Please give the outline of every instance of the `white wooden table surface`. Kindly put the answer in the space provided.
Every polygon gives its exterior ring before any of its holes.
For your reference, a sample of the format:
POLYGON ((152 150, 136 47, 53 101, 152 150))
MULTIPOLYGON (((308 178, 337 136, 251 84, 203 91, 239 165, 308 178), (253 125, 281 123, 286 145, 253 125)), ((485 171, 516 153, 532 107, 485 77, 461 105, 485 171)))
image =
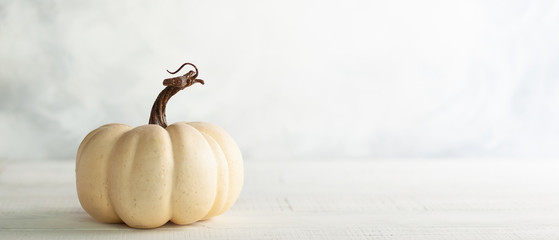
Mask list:
POLYGON ((169 223, 155 230, 136 230, 121 224, 102 224, 89 217, 80 207, 75 190, 74 161, 41 161, 0 163, 0 239, 371 239, 559 239, 559 160, 532 160, 431 159, 397 160, 281 161, 245 161, 245 187, 236 205, 227 213, 216 218, 186 226, 179 226, 169 223))

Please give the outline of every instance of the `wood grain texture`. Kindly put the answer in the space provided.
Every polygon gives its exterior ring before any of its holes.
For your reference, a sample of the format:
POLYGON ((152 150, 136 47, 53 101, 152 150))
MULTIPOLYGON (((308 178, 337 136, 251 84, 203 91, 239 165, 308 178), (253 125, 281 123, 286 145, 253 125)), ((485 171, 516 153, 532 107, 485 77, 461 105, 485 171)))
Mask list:
POLYGON ((42 161, 18 163, 0 163, 0 239, 371 239, 559 239, 559 162, 539 160, 446 159, 442 160, 423 159, 419 160, 388 160, 288 161, 284 162, 250 161, 245 162, 245 186, 239 200, 229 212, 215 218, 185 226, 180 226, 169 223, 155 230, 132 229, 122 224, 104 224, 96 221, 84 212, 78 202, 75 186, 73 161, 42 161))

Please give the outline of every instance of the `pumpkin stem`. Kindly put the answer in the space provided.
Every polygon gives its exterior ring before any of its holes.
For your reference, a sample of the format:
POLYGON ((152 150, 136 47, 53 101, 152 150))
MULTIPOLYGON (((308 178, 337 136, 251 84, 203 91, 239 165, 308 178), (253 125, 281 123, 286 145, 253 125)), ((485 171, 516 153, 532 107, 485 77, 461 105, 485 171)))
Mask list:
POLYGON ((181 70, 184 66, 189 65, 194 67, 195 71, 190 71, 184 75, 177 77, 169 78, 164 80, 163 85, 167 87, 162 90, 156 99, 153 105, 150 116, 149 120, 149 124, 157 124, 164 128, 168 127, 167 126, 166 116, 165 113, 166 105, 170 98, 174 95, 179 91, 196 83, 204 84, 204 81, 200 79, 195 79, 198 75, 198 70, 194 64, 190 63, 184 63, 179 69, 174 72, 166 71, 172 74, 174 74, 181 70))

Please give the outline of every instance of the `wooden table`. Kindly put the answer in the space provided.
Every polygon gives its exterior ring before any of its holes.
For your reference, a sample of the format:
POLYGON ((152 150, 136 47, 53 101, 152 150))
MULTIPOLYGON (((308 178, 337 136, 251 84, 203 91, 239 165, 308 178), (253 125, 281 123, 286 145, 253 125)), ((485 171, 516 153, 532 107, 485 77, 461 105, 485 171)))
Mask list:
POLYGON ((81 209, 76 195, 73 160, 12 162, 0 162, 0 239, 372 239, 559 239, 559 160, 430 159, 354 160, 341 160, 332 161, 307 160, 297 161, 245 161, 245 187, 236 205, 227 213, 213 219, 186 226, 178 226, 170 223, 154 230, 136 230, 121 224, 104 224, 94 220, 81 209))

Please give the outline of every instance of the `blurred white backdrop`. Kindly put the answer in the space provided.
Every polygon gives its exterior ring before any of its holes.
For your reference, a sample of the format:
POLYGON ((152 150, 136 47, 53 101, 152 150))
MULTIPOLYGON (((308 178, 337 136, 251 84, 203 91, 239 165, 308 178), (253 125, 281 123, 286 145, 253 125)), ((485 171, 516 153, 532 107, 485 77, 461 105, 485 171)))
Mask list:
POLYGON ((170 76, 164 69, 173 70, 186 61, 195 63, 207 85, 195 85, 179 93, 170 100, 167 110, 168 121, 208 121, 224 127, 237 141, 247 160, 314 158, 443 157, 559 157, 559 1, 417 1, 407 0, 385 1, 255 1, 30 1, 0 0, 0 159, 24 159, 73 158, 80 142, 88 132, 106 123, 117 122, 135 126, 147 123, 151 106, 162 87, 162 80, 170 76))

